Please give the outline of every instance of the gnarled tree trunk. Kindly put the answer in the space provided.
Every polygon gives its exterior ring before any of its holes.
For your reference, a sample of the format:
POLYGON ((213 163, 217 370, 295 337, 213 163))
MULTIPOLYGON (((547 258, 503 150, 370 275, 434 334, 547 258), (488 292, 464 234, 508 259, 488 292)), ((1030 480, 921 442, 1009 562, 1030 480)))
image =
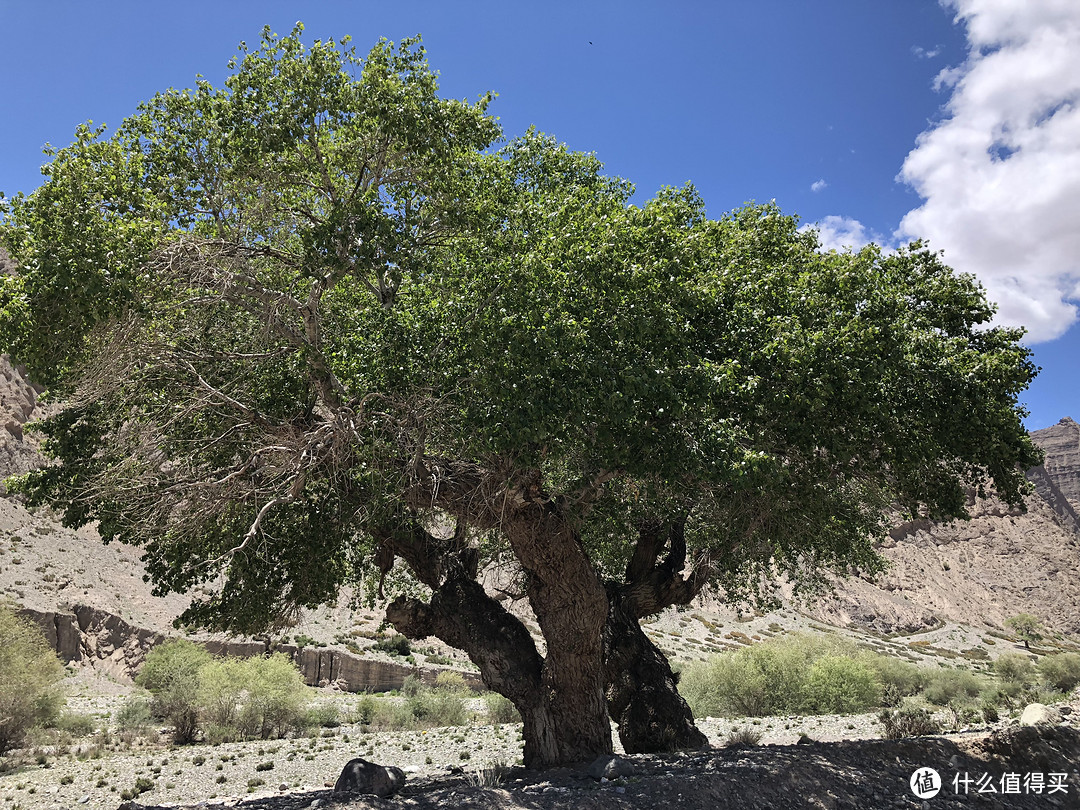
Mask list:
POLYGON ((610 715, 617 725, 620 739, 626 753, 649 753, 701 748, 709 743, 706 736, 695 726, 691 709, 677 690, 677 679, 664 655, 641 629, 638 617, 628 610, 618 586, 611 584, 607 588, 610 607, 604 632, 606 693, 610 715))
POLYGON ((692 711, 677 689, 677 679, 664 655, 640 628, 640 619, 673 605, 688 603, 700 590, 707 572, 697 568, 687 579, 682 576, 686 561, 686 549, 682 523, 643 522, 623 583, 607 583, 609 611, 604 633, 606 691, 610 715, 618 725, 620 740, 628 754, 702 748, 708 740, 694 723, 692 711), (667 553, 661 561, 660 556, 666 547, 667 553))
POLYGON ((432 636, 465 651, 478 668, 486 686, 510 699, 523 717, 524 765, 535 769, 586 761, 613 750, 605 696, 602 631, 607 617, 607 597, 576 536, 549 504, 538 504, 531 514, 504 527, 528 577, 527 594, 549 648, 542 658, 524 624, 487 593, 475 578, 475 568, 467 549, 439 539, 416 526, 410 539, 389 535, 382 539, 385 566, 392 564, 394 554, 402 557, 434 594, 428 604, 413 598, 397 598, 387 607, 387 620, 406 636, 416 639, 432 636))

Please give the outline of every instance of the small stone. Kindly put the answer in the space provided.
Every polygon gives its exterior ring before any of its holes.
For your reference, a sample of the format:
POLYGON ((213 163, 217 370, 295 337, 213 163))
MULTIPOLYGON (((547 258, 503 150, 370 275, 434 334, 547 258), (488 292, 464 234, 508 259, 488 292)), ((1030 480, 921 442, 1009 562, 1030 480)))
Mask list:
POLYGON ((81 797, 77 800, 78 805, 79 804, 84 804, 88 803, 90 799, 90 795, 85 795, 81 797))

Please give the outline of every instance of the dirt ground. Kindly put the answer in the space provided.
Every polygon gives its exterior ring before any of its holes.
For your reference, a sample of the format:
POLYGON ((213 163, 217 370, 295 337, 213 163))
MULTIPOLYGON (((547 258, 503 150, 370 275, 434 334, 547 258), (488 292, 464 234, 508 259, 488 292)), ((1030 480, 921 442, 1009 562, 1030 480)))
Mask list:
MULTIPOLYGON (((635 773, 612 781, 597 782, 582 768, 533 773, 517 769, 506 774, 499 785, 479 786, 476 778, 461 774, 411 780, 400 793, 387 799, 333 794, 330 790, 300 793, 225 803, 241 810, 299 810, 303 808, 415 808, 422 810, 449 808, 516 810, 594 810, 622 808, 676 808, 680 810, 834 808, 1080 808, 1080 730, 1066 726, 1037 728, 1016 727, 992 733, 907 739, 898 741, 868 740, 781 746, 730 747, 675 755, 627 757, 635 773), (928 767, 940 774, 940 793, 924 798, 916 796, 910 784, 913 774, 925 775, 928 767)), ((130 802, 121 806, 127 810, 160 810, 164 808, 130 802)), ((213 808, 214 804, 200 803, 183 808, 213 808)))

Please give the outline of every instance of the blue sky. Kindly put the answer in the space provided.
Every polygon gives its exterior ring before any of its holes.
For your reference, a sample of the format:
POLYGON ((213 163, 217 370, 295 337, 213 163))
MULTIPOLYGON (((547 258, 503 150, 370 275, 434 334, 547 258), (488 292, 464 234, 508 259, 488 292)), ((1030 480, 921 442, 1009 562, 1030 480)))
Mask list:
POLYGON ((394 40, 420 33, 447 96, 473 98, 490 89, 500 94, 492 108, 511 137, 533 124, 577 149, 596 152, 608 170, 635 182, 642 200, 664 185, 694 182, 714 217, 749 200, 770 201, 820 227, 825 244, 859 246, 870 239, 891 246, 924 236, 956 267, 977 274, 1001 307, 1001 322, 1024 325, 1043 372, 1024 398, 1032 413, 1028 427, 1043 428, 1068 414, 1080 418, 1080 328, 1073 325, 1080 288, 1080 5, 1073 0, 831 0, 551 2, 273 2, 244 0, 168 3, 0 0, 0 30, 4 42, 0 84, 0 191, 30 191, 39 184, 42 144, 67 145, 77 124, 88 119, 115 127, 139 102, 166 88, 192 86, 196 73, 219 85, 240 39, 255 44, 264 23, 283 35, 303 19, 308 38, 352 37, 361 52, 383 36, 394 40))

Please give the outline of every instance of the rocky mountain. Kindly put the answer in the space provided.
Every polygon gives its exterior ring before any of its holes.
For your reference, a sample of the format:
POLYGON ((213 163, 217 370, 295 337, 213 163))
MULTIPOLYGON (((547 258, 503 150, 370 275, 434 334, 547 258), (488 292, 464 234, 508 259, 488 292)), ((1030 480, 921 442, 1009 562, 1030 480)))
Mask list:
POLYGON ((836 593, 823 599, 812 611, 822 619, 841 624, 852 623, 885 633, 914 632, 949 621, 1001 629, 1005 619, 1022 611, 1038 616, 1048 628, 1072 634, 1080 633, 1080 469, 1080 425, 1065 417, 1057 425, 1031 433, 1033 439, 1046 453, 1045 464, 1027 472, 1036 490, 1027 500, 1027 512, 1011 509, 998 499, 968 500, 972 519, 941 524, 918 520, 895 526, 882 552, 892 562, 889 571, 872 581, 856 579, 840 583, 836 593))
POLYGON ((1031 433, 1032 439, 1046 452, 1046 460, 1043 466, 1047 475, 1054 483, 1076 511, 1080 513, 1080 424, 1069 417, 1061 419, 1056 425, 1031 433))

